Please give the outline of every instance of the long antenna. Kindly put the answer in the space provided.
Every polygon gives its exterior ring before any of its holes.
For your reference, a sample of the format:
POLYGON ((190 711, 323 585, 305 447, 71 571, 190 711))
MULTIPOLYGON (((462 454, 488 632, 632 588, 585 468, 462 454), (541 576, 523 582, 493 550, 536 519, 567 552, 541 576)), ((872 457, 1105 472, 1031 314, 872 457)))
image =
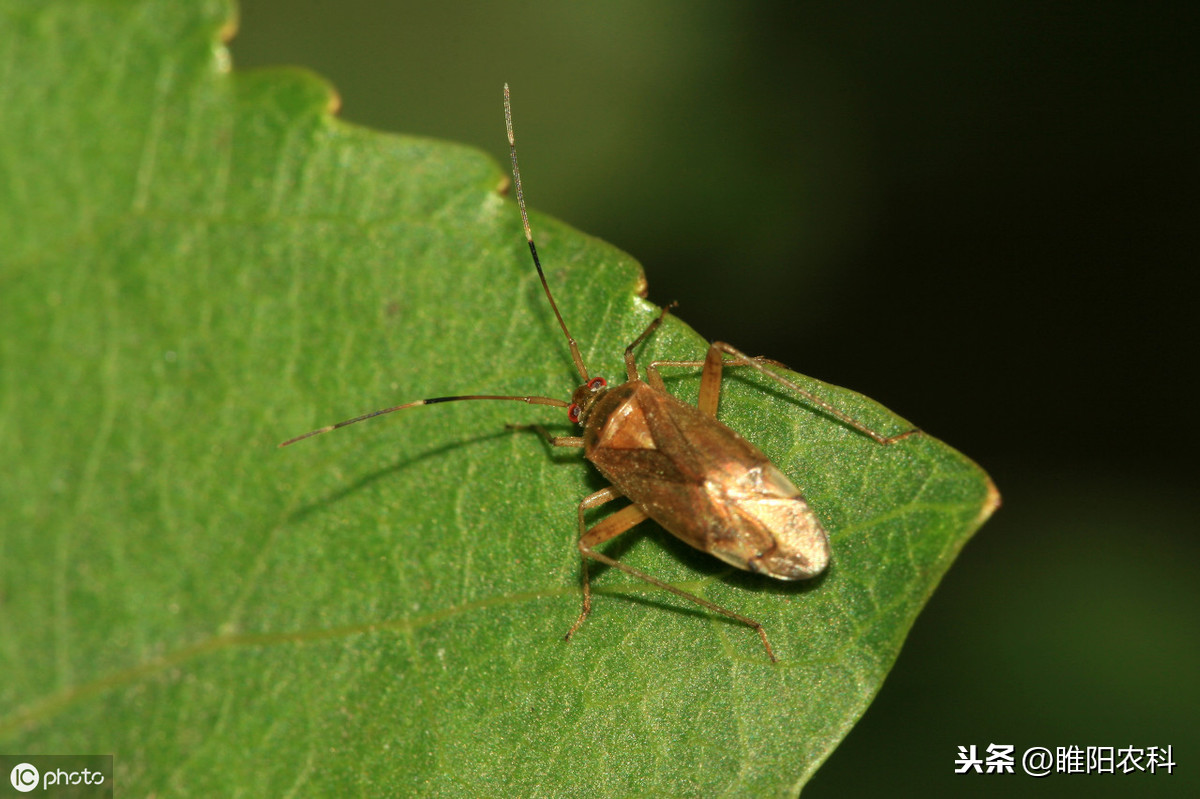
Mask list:
POLYGON ((589 379, 589 375, 575 340, 570 333, 551 293, 538 256, 525 206, 519 170, 513 129, 509 85, 504 83, 504 98, 505 120, 517 198, 525 234, 540 281, 560 326, 568 341, 573 360, 585 384, 589 379))
POLYGON ((568 407, 569 403, 560 399, 535 396, 479 395, 462 395, 422 399, 392 407, 375 411, 314 430, 281 443, 279 447, 284 447, 313 436, 326 433, 345 426, 404 409, 443 402, 478 400, 500 400, 521 401, 531 404, 546 405, 560 407, 568 407))
MULTIPOLYGON (((552 296, 535 247, 524 201, 516 153, 511 117, 511 108, 508 84, 504 85, 505 119, 518 201, 525 233, 537 272, 548 300, 568 341, 573 360, 585 383, 590 379, 575 341, 569 332, 552 296)), ((368 413, 314 430, 281 443, 278 447, 285 447, 311 437, 379 416, 414 407, 445 402, 483 400, 518 401, 533 404, 567 408, 570 403, 554 398, 535 396, 492 395, 462 395, 421 399, 368 413)))

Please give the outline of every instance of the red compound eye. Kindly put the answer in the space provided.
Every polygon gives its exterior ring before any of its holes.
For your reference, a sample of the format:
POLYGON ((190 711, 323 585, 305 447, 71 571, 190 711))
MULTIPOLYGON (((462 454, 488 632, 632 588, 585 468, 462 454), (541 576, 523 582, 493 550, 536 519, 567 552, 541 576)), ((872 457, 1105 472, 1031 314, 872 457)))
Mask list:
POLYGON ((573 423, 578 423, 580 418, 580 407, 576 404, 571 404, 568 408, 568 418, 573 423))
POLYGON ((607 385, 605 378, 601 377, 595 377, 590 380, 587 385, 589 389, 595 389, 601 387, 603 387, 607 385))

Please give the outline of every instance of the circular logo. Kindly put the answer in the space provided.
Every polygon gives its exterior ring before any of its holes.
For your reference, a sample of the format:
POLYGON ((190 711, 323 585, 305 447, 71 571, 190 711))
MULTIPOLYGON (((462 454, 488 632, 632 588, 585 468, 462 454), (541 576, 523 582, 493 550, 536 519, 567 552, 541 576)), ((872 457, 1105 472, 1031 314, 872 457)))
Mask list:
POLYGON ((35 789, 38 785, 40 777, 38 770, 32 765, 28 763, 20 763, 13 768, 10 774, 10 780, 13 787, 18 791, 25 793, 29 792, 35 789))

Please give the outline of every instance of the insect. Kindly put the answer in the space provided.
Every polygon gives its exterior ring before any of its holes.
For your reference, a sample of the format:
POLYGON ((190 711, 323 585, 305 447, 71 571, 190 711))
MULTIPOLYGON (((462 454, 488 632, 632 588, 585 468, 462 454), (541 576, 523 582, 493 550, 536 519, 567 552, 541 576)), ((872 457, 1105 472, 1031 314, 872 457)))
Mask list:
POLYGON ((665 308, 624 351, 626 383, 610 387, 603 376, 591 376, 557 306, 540 263, 526 209, 517 158, 508 84, 504 88, 504 113, 517 201, 527 243, 545 294, 566 339, 572 359, 582 381, 569 401, 541 396, 469 395, 428 398, 378 410, 283 441, 280 447, 371 418, 414 407, 447 402, 485 400, 514 401, 565 408, 569 421, 583 429, 580 436, 554 436, 538 425, 529 425, 555 447, 579 447, 611 485, 582 499, 578 505, 579 549, 582 567, 582 611, 564 637, 569 641, 591 613, 592 595, 587 561, 595 560, 755 629, 771 661, 777 660, 762 623, 669 584, 600 552, 597 547, 650 518, 681 540, 736 567, 783 580, 810 579, 825 570, 830 558, 829 540, 821 522, 795 485, 754 445, 716 419, 723 369, 727 366, 748 366, 790 389, 822 411, 882 445, 890 445, 920 431, 913 430, 885 437, 767 367, 774 361, 748 356, 723 341, 712 343, 703 361, 658 360, 647 364, 643 381, 635 361, 635 351, 660 325, 671 307, 665 308), (702 368, 697 406, 686 405, 666 391, 659 369, 663 367, 702 368), (589 528, 584 513, 623 496, 632 502, 589 528))

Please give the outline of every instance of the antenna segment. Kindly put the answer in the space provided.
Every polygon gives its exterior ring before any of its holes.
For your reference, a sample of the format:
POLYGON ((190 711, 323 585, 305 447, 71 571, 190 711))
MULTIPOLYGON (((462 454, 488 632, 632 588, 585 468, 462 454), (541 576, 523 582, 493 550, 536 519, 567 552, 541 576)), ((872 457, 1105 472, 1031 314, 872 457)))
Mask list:
POLYGON ((509 86, 506 82, 504 86, 504 100, 505 120, 517 198, 525 234, 540 281, 560 326, 568 342, 572 358, 585 384, 590 378, 576 342, 570 333, 551 293, 538 256, 532 233, 524 200, 518 162, 513 129, 509 86))

